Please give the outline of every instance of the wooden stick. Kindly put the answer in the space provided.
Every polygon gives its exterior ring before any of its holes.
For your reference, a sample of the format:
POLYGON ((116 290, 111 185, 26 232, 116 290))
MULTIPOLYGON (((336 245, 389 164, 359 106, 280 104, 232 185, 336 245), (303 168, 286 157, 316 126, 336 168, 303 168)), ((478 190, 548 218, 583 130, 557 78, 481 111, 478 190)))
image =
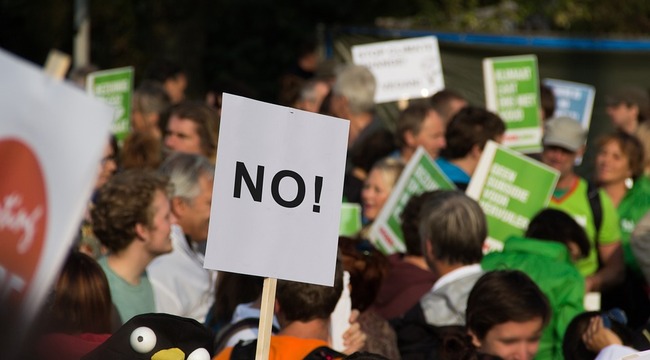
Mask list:
POLYGON ((58 80, 63 80, 70 66, 71 61, 70 56, 66 54, 55 49, 51 49, 49 53, 44 67, 44 72, 54 78, 58 80))
POLYGON ((255 360, 265 360, 269 359, 270 341, 271 333, 273 322, 275 299, 277 280, 276 278, 265 278, 263 288, 260 318, 258 332, 258 337, 255 360))

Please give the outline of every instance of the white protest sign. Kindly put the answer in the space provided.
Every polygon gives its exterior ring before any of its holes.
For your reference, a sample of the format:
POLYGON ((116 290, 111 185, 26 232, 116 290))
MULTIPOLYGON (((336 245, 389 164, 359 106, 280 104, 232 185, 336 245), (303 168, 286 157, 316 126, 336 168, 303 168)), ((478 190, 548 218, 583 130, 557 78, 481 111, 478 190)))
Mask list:
POLYGON ((103 149, 108 140, 113 111, 109 106, 69 85, 51 78, 40 69, 0 50, 0 70, 3 79, 0 83, 0 100, 3 116, 0 126, 0 212, 0 316, 3 320, 0 330, 9 330, 13 336, 29 323, 48 293, 75 235, 98 174, 103 149))
POLYGON ((224 93, 208 242, 204 266, 211 269, 332 286, 334 278, 349 122, 345 120, 256 101, 224 93))
POLYGON ((444 89, 444 81, 441 61, 437 38, 433 36, 415 38, 382 42, 352 46, 352 52, 353 62, 358 65, 363 65, 368 67, 376 78, 377 84, 375 96, 375 102, 380 103, 432 96, 437 91, 444 89))

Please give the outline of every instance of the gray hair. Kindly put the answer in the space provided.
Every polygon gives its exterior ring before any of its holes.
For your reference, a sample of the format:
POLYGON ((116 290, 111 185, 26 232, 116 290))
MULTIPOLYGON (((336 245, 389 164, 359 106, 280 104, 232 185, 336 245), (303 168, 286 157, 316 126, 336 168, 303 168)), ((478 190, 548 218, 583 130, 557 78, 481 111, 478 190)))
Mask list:
MULTIPOLYGON (((436 190, 428 197, 421 210, 420 217, 420 233, 423 249, 425 249, 425 241, 429 242, 436 259, 452 264, 468 265, 478 263, 482 258, 482 247, 487 234, 487 223, 484 213, 477 202, 458 190, 436 190)), ((425 250, 423 250, 428 263, 431 261, 425 250)))
POLYGON ((162 174, 167 176, 174 187, 173 197, 178 197, 186 201, 191 203, 200 191, 199 182, 200 176, 205 176, 212 180, 214 176, 214 167, 207 158, 201 155, 182 153, 172 153, 162 164, 159 170, 162 174))
POLYGON ((136 110, 146 114, 154 113, 161 114, 170 107, 170 100, 161 83, 149 80, 144 80, 141 84, 134 92, 133 97, 133 105, 136 110))
POLYGON ((374 76, 367 67, 359 65, 346 65, 340 72, 332 89, 334 95, 342 96, 348 99, 350 110, 353 114, 356 114, 373 111, 375 104, 374 99, 376 87, 376 81, 374 76))

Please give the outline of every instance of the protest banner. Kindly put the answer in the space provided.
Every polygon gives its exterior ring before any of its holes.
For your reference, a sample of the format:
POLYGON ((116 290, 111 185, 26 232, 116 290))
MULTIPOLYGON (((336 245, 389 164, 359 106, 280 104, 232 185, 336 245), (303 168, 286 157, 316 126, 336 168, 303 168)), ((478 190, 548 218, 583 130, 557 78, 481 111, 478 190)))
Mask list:
POLYGON ((102 102, 86 95, 69 85, 48 76, 38 68, 0 49, 0 70, 3 80, 0 84, 0 96, 4 120, 0 122, 0 167, 2 174, 0 181, 0 280, 0 344, 3 349, 3 358, 11 358, 27 328, 51 289, 52 284, 71 246, 96 180, 103 149, 107 143, 113 110, 102 102))
POLYGON ((406 248, 403 234, 401 228, 401 213, 411 197, 429 191, 440 189, 454 189, 455 187, 439 168, 430 156, 422 147, 418 147, 401 174, 390 195, 370 229, 369 238, 378 249, 385 254, 391 254, 397 252, 405 252, 406 248))
POLYGON ((266 277, 263 298, 262 310, 258 346, 258 359, 268 355, 268 337, 271 327, 275 281, 281 279, 331 286, 334 280, 349 125, 348 121, 323 115, 265 103, 229 94, 224 94, 214 184, 211 214, 204 268, 266 277))
POLYGON ((119 68, 94 72, 89 74, 86 81, 86 88, 89 93, 97 97, 102 99, 115 109, 112 132, 120 143, 122 143, 130 130, 131 122, 131 113, 133 86, 133 80, 134 72, 132 67, 119 68))
POLYGON ((465 194, 479 202, 486 216, 488 224, 488 237, 486 244, 486 251, 502 250, 504 240, 513 235, 523 235, 530 221, 539 211, 547 206, 560 174, 554 169, 497 143, 492 141, 488 141, 465 194))
POLYGON ((540 101, 537 59, 534 55, 487 58, 483 60, 483 70, 486 101, 486 108, 496 113, 505 121, 507 129, 502 143, 515 150, 525 153, 532 153, 541 151, 541 142, 542 132, 539 108, 540 101))
POLYGON ((438 91, 444 89, 444 80, 440 55, 437 38, 433 36, 422 37, 373 43, 353 46, 351 50, 354 64, 363 65, 369 68, 375 77, 377 84, 375 96, 375 103, 381 103, 426 97, 431 96, 438 91))

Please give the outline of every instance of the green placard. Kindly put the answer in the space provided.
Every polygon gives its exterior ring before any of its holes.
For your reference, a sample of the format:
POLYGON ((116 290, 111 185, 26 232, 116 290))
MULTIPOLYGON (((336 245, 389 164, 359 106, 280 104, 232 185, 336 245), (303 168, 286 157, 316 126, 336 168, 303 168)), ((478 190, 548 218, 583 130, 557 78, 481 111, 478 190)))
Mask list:
MULTIPOLYGON (((477 168, 467 189, 467 194, 479 202, 487 218, 489 241, 502 243, 506 239, 513 235, 523 235, 530 221, 539 211, 547 206, 559 176, 557 171, 541 163, 509 149, 498 145, 494 142, 489 142, 486 146, 477 168)), ((500 243, 489 243, 489 248, 500 248, 500 243)))
POLYGON ((130 130, 130 125, 133 84, 133 67, 120 68, 100 71, 89 74, 87 78, 87 91, 97 97, 102 99, 115 108, 115 115, 112 127, 112 132, 121 144, 130 130))
POLYGON ((503 119, 507 126, 507 130, 504 141, 505 145, 511 148, 526 153, 541 151, 541 133, 539 106, 540 102, 538 73, 536 56, 532 55, 521 56, 489 58, 483 60, 484 77, 487 109, 497 113, 503 119))
POLYGON ((413 195, 418 195, 424 192, 439 189, 455 189, 454 185, 443 173, 423 148, 419 147, 405 168, 380 213, 375 220, 370 231, 370 239, 376 247, 386 254, 406 251, 401 225, 401 214, 406 204, 413 195))
POLYGON ((362 227, 361 214, 362 210, 360 205, 355 203, 343 203, 341 207, 341 216, 339 230, 339 235, 348 236, 354 236, 360 231, 362 227))

